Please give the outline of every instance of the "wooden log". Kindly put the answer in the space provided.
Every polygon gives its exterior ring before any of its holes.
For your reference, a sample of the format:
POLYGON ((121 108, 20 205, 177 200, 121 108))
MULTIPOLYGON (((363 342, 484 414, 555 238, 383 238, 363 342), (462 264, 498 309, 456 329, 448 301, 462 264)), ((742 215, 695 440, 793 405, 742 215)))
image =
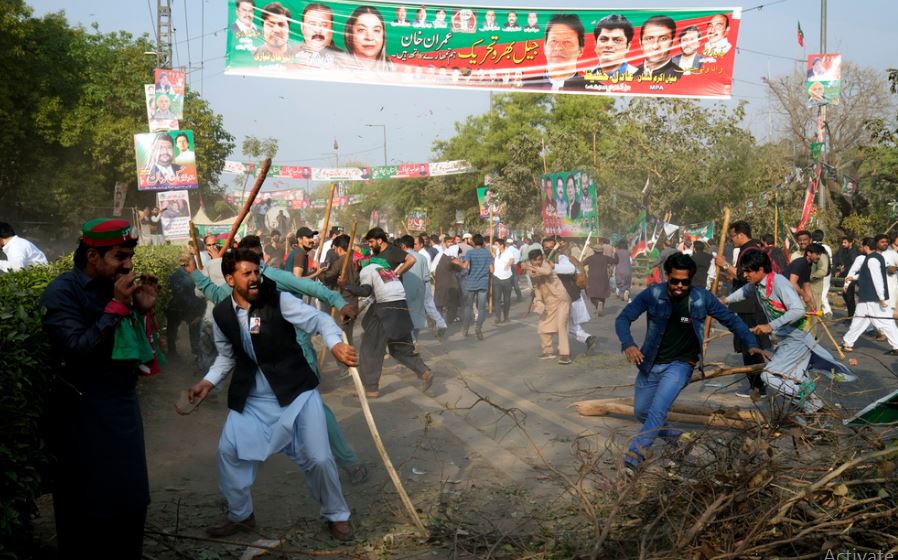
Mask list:
MULTIPOLYGON (((718 414, 689 414, 678 412, 669 412, 667 416, 668 420, 673 422, 724 428, 747 429, 754 427, 754 422, 727 418, 718 414)), ((633 404, 626 404, 620 401, 604 401, 597 405, 597 401, 581 401, 572 405, 583 416, 600 416, 611 415, 628 417, 632 418, 634 414, 633 404)))
MULTIPOLYGON (((699 416, 720 415, 727 419, 751 422, 763 422, 765 418, 756 410, 744 410, 731 407, 718 409, 686 403, 676 402, 671 407, 670 412, 699 416)), ((625 397, 616 399, 604 399, 581 401, 572 405, 583 415, 588 415, 589 410, 603 410, 606 405, 610 403, 622 404, 633 408, 633 397, 625 397)))

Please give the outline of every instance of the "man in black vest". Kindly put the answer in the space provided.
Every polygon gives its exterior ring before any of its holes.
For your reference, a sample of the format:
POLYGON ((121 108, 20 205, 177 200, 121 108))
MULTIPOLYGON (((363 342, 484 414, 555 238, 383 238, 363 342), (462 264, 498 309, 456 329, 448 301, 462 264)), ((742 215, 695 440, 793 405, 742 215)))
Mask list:
POLYGON ((189 402, 193 403, 202 399, 234 369, 228 392, 229 413, 219 445, 220 486, 229 506, 228 519, 224 524, 207 530, 212 537, 224 537, 255 526, 251 489, 259 465, 272 455, 283 452, 303 469, 308 490, 321 506, 321 516, 328 520, 331 534, 339 540, 350 540, 353 536, 348 520, 350 513, 344 498, 334 459, 329 447, 324 409, 317 387, 319 382, 297 341, 296 329, 312 334, 319 332, 336 359, 350 367, 357 364, 356 350, 342 341, 341 330, 329 316, 305 304, 293 295, 277 290, 274 282, 261 281, 259 255, 250 249, 239 248, 224 255, 221 266, 226 280, 233 290, 233 296, 215 305, 213 327, 218 356, 206 376, 188 391, 189 402))
MULTIPOLYGON (((893 318, 888 304, 889 298, 885 261, 882 256, 876 251, 877 245, 873 238, 863 238, 861 251, 865 258, 856 279, 858 300, 855 313, 848 331, 843 337, 843 349, 847 352, 852 352, 854 344, 860 336, 871 324, 884 335, 891 347, 889 355, 898 355, 898 328, 893 318)), ((850 274, 845 280, 850 281, 854 279, 850 274)))

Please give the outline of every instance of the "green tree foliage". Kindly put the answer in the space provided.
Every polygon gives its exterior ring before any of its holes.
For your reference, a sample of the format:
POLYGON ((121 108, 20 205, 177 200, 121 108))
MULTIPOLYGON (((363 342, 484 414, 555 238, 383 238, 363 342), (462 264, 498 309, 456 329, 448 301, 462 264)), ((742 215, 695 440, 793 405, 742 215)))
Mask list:
MULTIPOLYGON (((76 227, 88 217, 109 212, 115 182, 130 184, 128 205, 153 205, 153 193, 137 193, 133 135, 147 130, 143 84, 152 81, 154 60, 142 53, 153 48, 146 36, 136 38, 125 32, 100 33, 97 28, 70 27, 62 12, 34 18, 29 7, 19 0, 4 0, 0 22, 0 45, 4 53, 0 65, 5 85, 0 91, 0 206, 13 210, 6 215, 9 220, 45 220, 51 216, 56 223, 76 227)), ((185 115, 181 127, 194 130, 202 195, 214 194, 225 156, 233 147, 233 138, 224 130, 221 119, 201 97, 190 91, 185 98, 185 115)))

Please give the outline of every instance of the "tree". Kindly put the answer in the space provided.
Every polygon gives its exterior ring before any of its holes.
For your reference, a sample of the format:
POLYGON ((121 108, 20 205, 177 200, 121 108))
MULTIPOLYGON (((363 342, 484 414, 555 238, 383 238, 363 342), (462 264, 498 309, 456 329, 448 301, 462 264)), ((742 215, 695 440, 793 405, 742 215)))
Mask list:
MULTIPOLYGON (((882 181, 882 155, 888 160, 888 150, 884 153, 872 146, 884 144, 877 141, 877 132, 883 132, 883 116, 893 113, 895 101, 889 97, 886 79, 877 71, 847 62, 842 64, 840 105, 827 106, 828 148, 825 161, 836 170, 837 175, 849 176, 858 179, 861 195, 851 198, 840 194, 840 182, 825 174, 821 194, 826 200, 833 200, 836 205, 823 220, 831 226, 840 224, 843 218, 855 212, 877 212, 885 193, 894 188, 895 182, 882 181)), ((780 136, 792 146, 792 164, 797 167, 810 167, 812 163, 810 144, 817 141, 817 109, 807 104, 806 75, 797 69, 793 74, 778 77, 767 81, 773 95, 773 109, 780 118, 780 136)))
MULTIPOLYGON (((142 53, 153 48, 146 36, 136 38, 125 32, 100 33, 95 25, 92 30, 69 26, 62 12, 35 18, 21 1, 5 1, 12 11, 0 18, 0 42, 5 54, 0 63, 6 86, 0 89, 0 114, 4 123, 0 130, 0 206, 12 210, 7 219, 51 223, 48 233, 70 241, 74 236, 71 230, 90 217, 106 214, 111 210, 115 182, 136 185, 133 134, 147 130, 143 84, 152 76, 153 60, 142 53)), ((186 97, 184 127, 193 127, 197 147, 200 194, 215 194, 224 157, 233 147, 233 139, 223 128, 222 121, 198 95, 191 91, 186 97)), ((153 205, 154 193, 137 191, 133 186, 126 201, 130 205, 153 205)))

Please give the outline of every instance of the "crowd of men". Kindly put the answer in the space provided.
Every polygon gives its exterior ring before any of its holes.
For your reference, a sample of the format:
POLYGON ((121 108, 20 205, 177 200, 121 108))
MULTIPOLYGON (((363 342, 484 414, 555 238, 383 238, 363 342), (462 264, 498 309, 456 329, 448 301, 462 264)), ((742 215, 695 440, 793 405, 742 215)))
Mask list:
MULTIPOLYGON (((625 457, 626 473, 636 474, 656 437, 676 441, 681 433, 667 424, 668 410, 703 361, 704 321, 709 315, 734 333, 734 346, 746 365, 758 365, 742 395, 760 399, 775 391, 807 418, 824 407, 809 371, 827 372, 838 381, 852 381, 855 375, 816 342, 809 329, 812 320, 832 316, 830 283, 843 282, 841 291, 853 319, 841 346, 848 353, 868 327, 898 355, 895 306, 898 295, 898 236, 863 238, 858 252, 851 238, 843 238, 834 254, 820 231, 796 233, 797 250, 787 257, 768 235, 756 240, 748 223, 737 221, 726 232, 732 249, 720 255, 706 252, 702 241, 663 242, 652 248, 660 270, 646 288, 631 298, 632 263, 626 242, 613 247, 604 239, 583 248, 556 237, 488 240, 482 234, 391 236, 375 227, 355 241, 338 226, 323 235, 305 226, 283 238, 278 229, 247 236, 225 249, 216 236, 208 235, 170 278, 173 302, 168 311, 168 355, 177 354, 177 325, 188 322, 192 350, 204 377, 187 391, 189 403, 196 404, 228 379, 228 414, 219 445, 219 483, 228 504, 228 518, 206 531, 218 539, 255 527, 252 488, 258 467, 274 454, 284 453, 306 473, 306 484, 334 538, 350 541, 353 531, 339 473, 342 468, 350 483, 362 483, 368 474, 318 390, 321 360, 326 348, 343 368, 358 366, 367 398, 378 399, 385 354, 413 372, 422 391, 430 391, 436 374, 415 347, 429 327, 439 340, 500 335, 510 319, 512 297, 520 302, 529 290, 528 314, 538 315, 539 358, 572 363, 572 335, 587 353, 595 350, 598 339, 583 328, 594 314, 602 316, 605 301, 614 294, 627 303, 614 322, 625 356, 638 367, 633 412, 643 424, 625 457), (649 324, 641 347, 633 338, 629 326, 645 313, 649 324), (717 270, 727 295, 719 298, 704 287, 717 270), (360 314, 363 331, 356 347, 355 323, 360 314), (492 331, 483 332, 492 313, 492 331)), ((84 225, 72 270, 54 279, 42 298, 44 326, 60 364, 51 393, 53 417, 50 443, 58 459, 54 493, 60 550, 83 551, 111 533, 123 556, 139 557, 148 497, 147 471, 136 388, 138 376, 159 372, 161 352, 153 318, 158 279, 137 276, 130 261, 138 241, 126 220, 95 220, 84 225)), ((0 241, 10 263, 41 264, 41 251, 0 222, 0 241)))

